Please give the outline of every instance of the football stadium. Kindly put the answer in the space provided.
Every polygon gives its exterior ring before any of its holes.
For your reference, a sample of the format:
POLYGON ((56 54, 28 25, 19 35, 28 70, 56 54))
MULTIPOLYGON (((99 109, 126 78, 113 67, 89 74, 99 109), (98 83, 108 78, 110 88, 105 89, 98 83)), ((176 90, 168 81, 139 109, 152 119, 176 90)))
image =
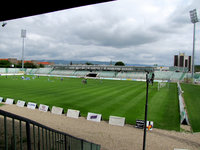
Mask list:
MULTIPOLYGON (((199 132, 200 121, 198 116, 200 104, 198 98, 200 88, 199 85, 195 85, 184 83, 184 80, 192 75, 190 73, 171 71, 158 71, 153 67, 133 67, 104 66, 70 65, 66 65, 62 66, 55 66, 52 68, 23 69, 17 68, 0 68, 1 76, 0 75, 1 84, 1 98, 6 104, 8 100, 14 100, 10 103, 18 105, 19 101, 24 101, 23 107, 29 107, 30 103, 35 107, 32 109, 40 109, 43 104, 49 108, 46 111, 52 112, 55 107, 63 109, 61 114, 67 114, 69 110, 78 110, 79 112, 78 118, 80 117, 87 118, 89 113, 100 114, 101 116, 100 121, 104 121, 110 124, 110 116, 116 116, 120 118, 124 118, 124 123, 120 124, 120 126, 124 126, 126 124, 135 128, 138 120, 144 120, 146 91, 146 71, 153 72, 155 75, 154 83, 149 85, 148 121, 153 121, 153 128, 161 129, 179 132, 183 132, 184 131, 192 133, 199 132), (181 109, 180 94, 183 95, 184 105, 181 109), (188 127, 186 130, 181 124, 188 127)), ((196 80, 197 82, 200 78, 196 74, 196 80)))
POLYGON ((191 51, 185 50, 186 54, 179 51, 179 55, 175 55, 174 47, 182 49, 190 49, 187 43, 189 34, 184 33, 189 29, 183 15, 187 9, 198 6, 198 2, 189 2, 182 7, 183 2, 165 3, 127 1, 114 4, 95 7, 87 7, 84 13, 76 7, 101 3, 113 3, 117 0, 86 0, 82 1, 74 0, 63 3, 49 2, 49 6, 40 3, 31 1, 27 4, 18 2, 12 9, 9 2, 5 2, 5 9, 1 11, 0 20, 2 24, 0 48, 1 55, 0 64, 0 150, 101 150, 177 150, 200 150, 200 75, 198 65, 194 60, 199 54, 195 55, 195 23, 199 22, 196 9, 189 11, 191 21, 194 25, 193 36, 193 56, 187 56, 191 51), (18 28, 24 28, 24 23, 31 34, 26 37, 26 29, 21 29, 22 47, 22 55, 18 61, 19 40, 15 39, 18 28), (85 63, 65 63, 43 62, 51 59, 55 61, 57 57, 59 61, 72 60, 90 60, 85 63), (61 11, 75 7, 77 12, 69 11, 63 15, 61 11), (168 57, 174 56, 174 65, 170 67, 168 57), (58 11, 61 14, 43 15, 43 14, 58 11), (100 60, 101 64, 91 64, 90 61, 100 60), (112 60, 120 62, 114 64, 112 60), (28 49, 25 54, 25 45, 28 49), (131 62, 125 64, 121 61, 131 62), (41 15, 38 19, 35 15, 41 15), (25 44, 25 38, 29 41, 25 44), (24 60, 26 53, 28 58, 24 60), (23 17, 35 16, 30 18, 23 17), (22 18, 20 23, 19 18, 22 18))

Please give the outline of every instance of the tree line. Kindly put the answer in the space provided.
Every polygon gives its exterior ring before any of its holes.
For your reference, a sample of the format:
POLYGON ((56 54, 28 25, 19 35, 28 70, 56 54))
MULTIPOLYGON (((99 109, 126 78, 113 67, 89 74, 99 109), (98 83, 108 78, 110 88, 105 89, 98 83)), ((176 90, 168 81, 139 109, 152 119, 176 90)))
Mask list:
MULTIPOLYGON (((116 62, 114 65, 117 66, 125 66, 125 64, 121 61, 116 62)), ((90 62, 87 62, 84 64, 89 65, 94 65, 94 64, 90 62)), ((72 62, 70 62, 70 65, 72 65, 72 62)))
MULTIPOLYGON (((16 64, 12 64, 10 61, 6 60, 0 60, 0 68, 22 68, 22 62, 20 62, 16 64)), ((29 62, 25 62, 24 64, 24 68, 43 68, 44 66, 45 65, 41 64, 39 66, 33 63, 29 62)))

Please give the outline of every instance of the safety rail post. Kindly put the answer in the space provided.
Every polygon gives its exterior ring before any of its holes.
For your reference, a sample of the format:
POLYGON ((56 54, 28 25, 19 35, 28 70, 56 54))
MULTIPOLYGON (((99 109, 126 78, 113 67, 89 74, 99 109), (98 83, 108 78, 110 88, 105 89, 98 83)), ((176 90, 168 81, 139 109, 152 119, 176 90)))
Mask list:
POLYGON ((19 128, 20 134, 19 132, 20 136, 20 150, 22 150, 23 141, 22 140, 22 123, 20 119, 19 122, 19 126, 20 130, 19 128))
POLYGON ((14 147, 12 149, 16 150, 16 144, 15 131, 15 120, 16 119, 12 118, 12 135, 11 142, 12 140, 11 145, 11 147, 14 147))
POLYGON ((67 150, 67 140, 66 135, 64 135, 64 139, 65 143, 64 144, 65 150, 67 150))
POLYGON ((47 132, 47 128, 45 132, 46 134, 45 133, 46 141, 46 149, 48 149, 48 141, 47 132))
POLYGON ((36 149, 35 140, 35 125, 33 123, 33 141, 34 145, 33 143, 34 149, 35 150, 36 149))
POLYGON ((5 145, 5 150, 8 150, 8 143, 7 130, 7 118, 8 117, 4 116, 4 131, 5 145))
POLYGON ((27 143, 27 150, 31 150, 31 141, 30 128, 30 124, 27 120, 26 125, 26 129, 27 143))
POLYGON ((83 140, 81 140, 81 150, 83 150, 83 140))
POLYGON ((51 137, 50 130, 48 130, 49 132, 49 149, 51 149, 51 137))
POLYGON ((55 145, 55 149, 57 149, 57 145, 56 136, 56 131, 54 135, 55 145))
POLYGON ((40 150, 40 127, 38 125, 38 150, 40 150))
POLYGON ((54 149, 54 141, 55 143, 54 138, 54 133, 52 131, 52 149, 54 149))
POLYGON ((43 150, 44 150, 44 129, 42 127, 42 146, 43 150))

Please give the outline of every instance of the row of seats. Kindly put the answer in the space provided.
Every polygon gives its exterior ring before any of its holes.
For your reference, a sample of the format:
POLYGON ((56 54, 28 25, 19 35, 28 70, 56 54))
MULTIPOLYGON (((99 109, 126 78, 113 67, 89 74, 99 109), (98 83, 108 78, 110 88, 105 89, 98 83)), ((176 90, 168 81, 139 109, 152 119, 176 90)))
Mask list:
MULTIPOLYGON (((83 70, 77 70, 79 71, 73 70, 53 70, 53 68, 33 68, 35 69, 27 68, 29 69, 25 69, 25 73, 28 74, 45 74, 56 75, 81 76, 85 76, 91 71, 83 70)), ((106 71, 97 71, 94 73, 97 73, 97 77, 101 77, 116 78, 122 78, 139 79, 145 79, 146 77, 146 73, 144 72, 124 72, 106 71)), ((170 71, 155 71, 154 73, 155 75, 155 79, 160 80, 182 80, 185 78, 189 78, 191 77, 191 73, 187 73, 170 71)), ((21 68, 0 68, 0 74, 11 73, 9 74, 19 73, 21 70, 21 68)), ((199 74, 195 74, 195 79, 200 79, 200 75, 199 74)))
POLYGON ((119 78, 127 78, 140 79, 145 79, 146 77, 146 73, 142 72, 119 72, 116 77, 119 78))

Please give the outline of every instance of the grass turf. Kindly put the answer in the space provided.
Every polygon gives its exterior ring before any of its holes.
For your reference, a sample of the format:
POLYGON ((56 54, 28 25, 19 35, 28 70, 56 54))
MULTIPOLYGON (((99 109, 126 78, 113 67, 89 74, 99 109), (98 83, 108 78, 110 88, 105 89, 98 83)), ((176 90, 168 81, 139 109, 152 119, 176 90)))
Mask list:
POLYGON ((194 132, 200 132, 200 116, 199 118, 200 112, 200 86, 198 85, 185 84, 181 84, 182 89, 184 92, 183 97, 184 95, 184 100, 186 104, 186 108, 188 112, 189 120, 190 123, 194 132))
MULTIPOLYGON (((20 78, 12 77, 4 78, 6 77, 0 77, 0 84, 1 82, 0 91, 0 96, 6 98, 12 98, 16 100, 24 100, 27 102, 35 102, 38 104, 45 104, 50 106, 50 109, 53 106, 58 106, 64 108, 65 112, 68 108, 80 110, 82 116, 87 116, 87 113, 90 112, 98 113, 102 114, 103 120, 108 120, 110 115, 114 115, 124 117, 126 118, 126 123, 135 124, 136 119, 144 119, 144 114, 146 94, 146 82, 123 81, 103 80, 88 79, 88 85, 81 84, 82 79, 66 78, 62 81, 58 78, 54 77, 50 77, 50 82, 47 77, 41 77, 34 80, 21 80, 20 78)), ((176 84, 170 83, 169 89, 168 87, 161 88, 158 92, 156 82, 153 87, 150 84, 149 93, 148 120, 154 121, 154 127, 159 128, 171 130, 180 130, 179 117, 179 111, 177 95, 177 89, 176 84)))

